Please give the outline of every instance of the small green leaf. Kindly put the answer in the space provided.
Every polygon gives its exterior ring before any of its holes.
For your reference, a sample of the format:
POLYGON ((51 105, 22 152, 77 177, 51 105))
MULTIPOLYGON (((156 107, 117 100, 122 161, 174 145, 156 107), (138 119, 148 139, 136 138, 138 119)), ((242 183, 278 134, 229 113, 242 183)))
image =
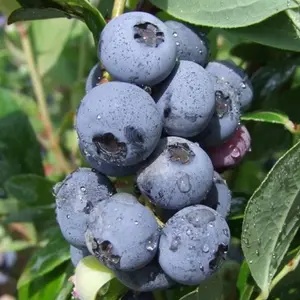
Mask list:
POLYGON ((244 1, 229 0, 225 1, 221 0, 151 0, 152 3, 161 9, 178 18, 190 23, 214 27, 232 28, 239 27, 248 26, 252 24, 258 23, 271 16, 289 8, 294 8, 299 6, 299 2, 295 0, 285 1, 287 0, 273 0, 271 4, 269 0, 242 0, 244 1))
MULTIPOLYGON (((16 111, 9 114, 4 117, 0 118, 0 144, 3 144, 8 150, 9 148, 10 157, 13 157, 13 163, 18 164, 20 173, 31 173, 40 175, 44 175, 40 151, 40 147, 38 143, 34 132, 28 120, 27 116, 23 113, 19 111, 16 111)), ((1 110, 5 105, 5 100, 1 98, 0 100, 0 104, 1 110)))
POLYGON ((268 123, 280 124, 282 125, 288 130, 292 133, 296 133, 297 125, 290 121, 287 115, 283 114, 284 113, 276 112, 259 111, 257 112, 251 112, 246 114, 242 116, 242 120, 245 121, 265 122, 268 123))
POLYGON ((36 279, 45 275, 49 273, 62 264, 70 259, 69 246, 65 240, 61 236, 61 234, 57 228, 50 228, 48 229, 56 232, 56 237, 52 239, 42 248, 38 249, 29 261, 18 282, 18 289, 28 284, 36 279))
POLYGON ((58 19, 52 19, 50 20, 46 20, 36 21, 32 22, 31 26, 31 30, 36 59, 40 74, 43 76, 53 67, 59 58, 68 40, 75 25, 76 20, 58 19))
POLYGON ((32 282, 19 288, 18 293, 18 300, 50 300, 67 299, 65 298, 59 298, 60 292, 65 284, 69 276, 69 268, 67 264, 64 264, 54 269, 52 272, 51 272, 43 276, 37 278, 32 282))
POLYGON ((99 261, 93 256, 88 256, 80 261, 76 268, 75 275, 75 286, 76 292, 80 297, 81 300, 93 300, 96 298, 97 294, 101 287, 102 287, 111 280, 116 277, 115 276, 112 271, 103 265, 99 263, 99 261))
POLYGON ((6 15, 9 15, 11 12, 19 7, 21 7, 20 6, 16 0, 1 0, 0 3, 0 11, 6 15))
POLYGON ((270 283, 275 274, 299 227, 300 223, 300 143, 298 143, 293 147, 280 158, 260 186, 255 192, 249 201, 246 208, 243 224, 242 239, 242 247, 252 275, 257 284, 262 290, 264 294, 268 295, 270 283))
POLYGON ((44 178, 37 175, 31 174, 23 175, 18 175, 11 178, 5 182, 4 186, 9 195, 14 197, 19 200, 22 204, 34 206, 35 205, 39 206, 43 205, 52 204, 54 203, 54 198, 52 194, 52 190, 53 184, 52 182, 44 178))
POLYGON ((61 11, 57 9, 53 8, 20 8, 18 9, 13 11, 10 15, 8 19, 8 23, 11 24, 20 21, 27 21, 38 20, 55 18, 59 18, 66 17, 66 15, 61 11))
MULTIPOLYGON (((85 22, 88 27, 93 34, 96 45, 98 43, 99 35, 101 31, 106 25, 106 21, 98 10, 87 0, 49 0, 45 1, 39 0, 19 0, 19 1, 23 8, 27 8, 50 9, 54 9, 62 12, 66 17, 70 18, 74 17, 79 19, 85 22)), ((10 24, 15 21, 12 17, 9 17, 8 24, 10 24)), ((26 15, 26 19, 28 20, 29 15, 26 15)))
POLYGON ((296 28, 296 29, 300 31, 300 11, 299 9, 300 5, 298 8, 292 9, 288 9, 286 12, 288 16, 293 23, 296 28))
POLYGON ((244 261, 240 269, 239 275, 237 283, 237 286, 240 293, 240 300, 250 300, 254 287, 253 285, 248 284, 248 279, 250 275, 250 270, 248 265, 246 261, 244 261))
MULTIPOLYGON (((282 12, 265 20, 265 21, 259 23, 251 26, 238 28, 234 29, 227 29, 230 33, 260 44, 265 45, 276 48, 293 51, 300 52, 300 42, 299 44, 300 31, 293 24, 288 17, 285 12, 282 12)), ((241 12, 241 18, 245 19, 245 14, 241 12)), ((273 7, 273 5, 269 5, 269 7, 273 7)), ((286 3, 289 1, 283 1, 286 3)))

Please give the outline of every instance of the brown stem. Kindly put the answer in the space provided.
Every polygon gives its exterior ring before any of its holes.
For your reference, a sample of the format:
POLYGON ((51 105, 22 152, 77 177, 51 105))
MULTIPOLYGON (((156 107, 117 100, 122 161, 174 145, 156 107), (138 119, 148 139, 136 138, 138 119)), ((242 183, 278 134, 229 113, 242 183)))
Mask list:
POLYGON ((49 146, 53 152, 55 156, 61 171, 66 173, 70 173, 70 168, 68 163, 64 156, 59 144, 59 140, 55 134, 53 128, 49 115, 47 107, 45 94, 42 83, 41 77, 38 71, 33 55, 32 46, 28 35, 27 28, 23 24, 19 23, 17 26, 21 40, 22 45, 23 49, 25 55, 29 70, 34 92, 41 117, 47 137, 49 141, 49 146))

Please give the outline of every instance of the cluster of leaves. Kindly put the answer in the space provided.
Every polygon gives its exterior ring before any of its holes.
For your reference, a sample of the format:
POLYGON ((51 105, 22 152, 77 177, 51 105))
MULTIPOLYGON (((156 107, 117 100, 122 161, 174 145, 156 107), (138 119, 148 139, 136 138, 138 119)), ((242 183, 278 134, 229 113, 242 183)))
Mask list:
MULTIPOLYGON (((300 299, 300 269, 297 265, 300 259, 299 245, 300 207, 300 144, 299 139, 300 53, 300 3, 296 0, 246 0, 242 1, 200 0, 149 0, 157 9, 152 10, 163 19, 179 19, 201 26, 209 35, 212 59, 231 59, 247 69, 255 90, 255 100, 251 111, 242 117, 252 136, 252 151, 238 167, 224 173, 235 197, 229 222, 235 246, 240 244, 244 255, 242 264, 229 260, 218 274, 197 288, 173 289, 159 296, 174 300, 215 299, 280 299, 300 299)), ((56 136, 70 167, 74 168, 83 164, 77 148, 76 136, 73 129, 73 117, 77 106, 84 92, 84 81, 89 70, 97 61, 94 45, 112 10, 113 1, 63 0, 2 0, 0 6, 0 11, 6 14, 10 24, 21 21, 38 20, 9 26, 0 32, 0 78, 0 236, 0 251, 15 250, 30 257, 22 274, 18 274, 18 299, 70 299, 72 285, 67 281, 74 271, 71 265, 68 245, 62 238, 55 220, 54 201, 51 191, 53 184, 65 176, 56 160, 55 150, 48 141, 48 129, 42 117, 40 104, 35 93, 36 83, 30 71, 30 67, 39 74, 56 136), (31 49, 24 49, 24 38, 30 41, 31 49), (28 50, 34 57, 34 62, 30 61, 28 50)), ((88 268, 91 263, 88 259, 79 269, 76 275, 84 273, 83 284, 90 283, 89 290, 94 292, 101 288, 101 298, 109 300, 117 299, 126 289, 117 282, 103 269, 88 268), (91 278, 97 279, 97 284, 93 287, 91 278)), ((127 1, 126 10, 134 9, 139 1, 127 1)))

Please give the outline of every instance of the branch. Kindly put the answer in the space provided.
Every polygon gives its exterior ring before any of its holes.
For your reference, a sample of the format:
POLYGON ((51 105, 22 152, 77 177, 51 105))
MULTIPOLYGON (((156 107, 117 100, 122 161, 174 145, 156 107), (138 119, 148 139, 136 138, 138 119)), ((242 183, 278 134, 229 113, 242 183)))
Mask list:
POLYGON ((68 173, 71 171, 68 163, 64 156, 60 147, 59 142, 57 138, 54 133, 53 127, 49 116, 47 107, 45 94, 42 83, 41 78, 34 60, 32 48, 30 40, 28 35, 27 28, 22 24, 18 24, 17 27, 20 36, 23 49, 28 66, 35 96, 41 117, 47 136, 49 140, 49 146, 53 152, 60 167, 61 171, 68 173))
POLYGON ((113 9, 112 12, 112 19, 120 15, 124 12, 126 1, 127 0, 115 0, 114 3, 113 9))

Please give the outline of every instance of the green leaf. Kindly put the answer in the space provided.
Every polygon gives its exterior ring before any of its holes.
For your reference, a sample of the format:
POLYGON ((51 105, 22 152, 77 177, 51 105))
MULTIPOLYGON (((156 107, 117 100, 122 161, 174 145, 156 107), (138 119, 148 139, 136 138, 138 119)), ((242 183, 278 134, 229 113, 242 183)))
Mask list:
POLYGON ((50 20, 46 20, 36 21, 32 22, 31 29, 36 58, 40 74, 44 75, 54 66, 61 54, 71 34, 71 32, 75 25, 75 20, 70 21, 65 19, 54 19, 50 20))
POLYGON ((5 15, 9 15, 12 11, 20 7, 20 6, 16 0, 1 0, 0 3, 0 11, 4 13, 5 15))
MULTIPOLYGON (((29 261, 18 282, 18 289, 28 284, 38 278, 46 275, 65 262, 70 259, 69 246, 67 243, 62 237, 60 232, 55 227, 54 231, 56 232, 56 237, 52 239, 42 248, 38 249, 29 261)), ((48 229, 53 231, 53 228, 48 229)))
POLYGON ((288 9, 286 12, 288 16, 293 23, 296 29, 300 31, 300 13, 299 6, 298 8, 292 9, 288 9))
POLYGON ((93 256, 87 256, 79 262, 76 268, 75 275, 75 285, 76 291, 79 295, 81 300, 94 300, 97 294, 101 287, 102 287, 115 277, 112 271, 103 265, 99 263, 99 261, 93 256))
POLYGON ((300 143, 298 143, 281 157, 248 202, 246 209, 243 223, 242 242, 243 251, 250 268, 251 273, 258 286, 262 289, 263 293, 267 295, 269 291, 269 285, 300 225, 300 143))
POLYGON ((38 20, 55 18, 59 18, 66 17, 66 15, 61 11, 57 9, 53 8, 20 8, 16 10, 15 10, 10 14, 9 19, 9 23, 14 23, 20 21, 27 21, 38 20))
POLYGON ((256 111, 258 112, 251 112, 246 114, 242 116, 242 120, 245 121, 265 122, 268 123, 280 124, 282 125, 288 130, 292 133, 295 133, 297 129, 297 125, 290 121, 288 116, 280 112, 260 111, 256 111))
POLYGON ((42 300, 40 299, 46 300, 50 300, 67 299, 65 298, 59 298, 60 292, 65 284, 69 276, 68 265, 63 264, 44 276, 39 277, 29 284, 23 286, 19 288, 18 295, 18 300, 42 300))
POLYGON ((4 186, 9 195, 14 197, 22 203, 26 205, 45 205, 54 203, 54 198, 52 194, 52 188, 54 184, 50 181, 44 178, 37 175, 31 174, 25 175, 18 175, 11 178, 5 182, 4 186))
MULTIPOLYGON (((105 20, 99 11, 87 0, 49 0, 45 1, 39 0, 19 0, 19 1, 23 8, 53 9, 61 11, 66 17, 70 18, 74 17, 79 19, 85 22, 88 27, 93 34, 96 44, 98 43, 99 35, 102 30, 106 24, 105 20)), ((8 20, 8 24, 12 24, 15 20, 11 17, 14 15, 11 15, 8 20)), ((26 15, 27 20, 29 15, 26 15)))
MULTIPOLYGON (((257 24, 251 26, 228 30, 231 34, 235 34, 245 39, 261 44, 276 48, 293 51, 300 52, 300 46, 299 42, 300 32, 293 24, 290 20, 288 16, 283 12, 269 18, 264 21, 257 24)), ((245 14, 241 13, 240 17, 245 19, 245 14)), ((273 7, 273 4, 268 6, 273 7)), ((270 0, 265 0, 268 2, 270 0)))
POLYGON ((30 97, 24 94, 19 93, 13 90, 7 89, 0 86, 0 99, 4 100, 0 100, 1 106, 0 117, 4 116, 8 114, 16 111, 21 110, 28 116, 32 126, 37 132, 42 130, 43 126, 41 121, 38 118, 39 112, 35 101, 30 97))
POLYGON ((248 279, 250 275, 250 270, 248 265, 246 261, 244 261, 240 269, 237 285, 240 295, 240 300, 249 300, 251 297, 254 287, 253 285, 248 284, 248 279))
MULTIPOLYGON (((10 157, 13 157, 13 163, 18 164, 20 173, 31 173, 41 175, 43 175, 43 169, 40 151, 40 147, 38 143, 34 132, 30 124, 26 115, 21 112, 17 111, 7 115, 4 117, 0 118, 0 144, 3 144, 9 151, 10 157)), ((0 104, 1 110, 5 105, 5 100, 0 98, 0 104)))
POLYGON ((232 28, 246 26, 260 22, 271 16, 289 8, 294 8, 299 6, 299 2, 295 0, 274 0, 271 4, 269 0, 245 0, 241 1, 229 0, 225 1, 221 0, 150 0, 153 4, 166 11, 170 14, 178 18, 191 23, 208 26, 215 27, 232 28))

